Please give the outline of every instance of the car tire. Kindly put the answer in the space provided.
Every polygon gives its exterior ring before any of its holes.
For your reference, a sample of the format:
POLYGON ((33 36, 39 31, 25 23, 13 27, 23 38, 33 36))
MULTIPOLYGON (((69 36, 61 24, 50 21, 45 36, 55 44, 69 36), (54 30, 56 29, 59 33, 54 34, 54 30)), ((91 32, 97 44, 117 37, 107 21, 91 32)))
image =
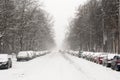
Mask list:
POLYGON ((12 68, 12 62, 10 65, 10 68, 12 68))
POLYGON ((20 61, 20 59, 17 59, 17 61, 20 61))
POLYGON ((10 67, 8 63, 6 69, 9 69, 10 67))
POLYGON ((118 69, 117 64, 114 69, 117 71, 119 71, 119 67, 118 69))
POLYGON ((105 66, 106 66, 104 62, 102 65, 105 66))
POLYGON ((108 63, 107 65, 106 63, 106 67, 109 67, 108 63))
POLYGON ((115 70, 114 69, 113 64, 112 66, 111 64, 111 69, 115 70))
POLYGON ((106 62, 105 66, 108 67, 108 64, 106 62))

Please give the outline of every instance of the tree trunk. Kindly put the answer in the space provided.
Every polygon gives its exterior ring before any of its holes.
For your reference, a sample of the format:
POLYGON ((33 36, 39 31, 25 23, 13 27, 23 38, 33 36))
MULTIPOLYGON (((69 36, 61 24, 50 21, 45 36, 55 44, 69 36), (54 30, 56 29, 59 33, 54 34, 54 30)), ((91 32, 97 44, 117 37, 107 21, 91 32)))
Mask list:
POLYGON ((120 0, 119 1, 119 9, 118 22, 118 54, 120 54, 120 0))

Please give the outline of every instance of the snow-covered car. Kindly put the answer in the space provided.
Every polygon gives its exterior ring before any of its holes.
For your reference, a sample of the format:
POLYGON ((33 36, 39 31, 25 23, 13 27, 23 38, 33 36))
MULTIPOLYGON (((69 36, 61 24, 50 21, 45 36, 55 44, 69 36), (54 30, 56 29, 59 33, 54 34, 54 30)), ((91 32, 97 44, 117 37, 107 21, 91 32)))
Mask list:
POLYGON ((96 53, 92 52, 89 54, 89 60, 92 61, 93 61, 93 57, 95 56, 92 56, 96 53))
POLYGON ((97 52, 95 52, 94 55, 92 55, 93 60, 92 58, 93 62, 97 63, 98 57, 103 53, 97 52))
POLYGON ((37 57, 36 53, 33 51, 27 51, 28 54, 31 59, 35 58, 36 57, 37 57))
POLYGON ((46 54, 45 51, 41 51, 40 53, 40 57, 41 56, 46 54))
POLYGON ((47 54, 51 52, 49 51, 45 50, 47 51, 40 51, 40 56, 46 55, 47 54))
POLYGON ((38 58, 40 55, 40 51, 36 51, 35 53, 38 58))
POLYGON ((80 58, 81 58, 83 51, 79 51, 78 56, 80 58))
POLYGON ((26 60, 27 61, 34 58, 35 56, 34 52, 32 51, 20 51, 17 55, 17 61, 26 60))
POLYGON ((103 64, 103 60, 107 55, 108 54, 101 53, 101 54, 97 56, 97 61, 95 61, 99 64, 103 64))
POLYGON ((11 57, 7 54, 0 54, 0 68, 6 68, 7 69, 12 67, 12 61, 11 57))
POLYGON ((94 55, 94 52, 87 52, 86 57, 87 60, 91 61, 92 59, 92 55, 94 55))
POLYGON ((79 52, 80 51, 76 51, 70 50, 69 53, 70 54, 74 56, 78 56, 79 52))
POLYGON ((103 64, 102 62, 103 66, 110 67, 111 67, 111 63, 113 59, 116 54, 115 54, 109 53, 111 54, 107 54, 107 56, 103 58, 103 64))
POLYGON ((83 51, 81 55, 82 58, 86 58, 86 53, 88 52, 84 51, 83 51))
POLYGON ((111 64, 111 68, 118 71, 119 69, 120 71, 120 55, 118 55, 114 56, 114 58, 112 60, 111 64))

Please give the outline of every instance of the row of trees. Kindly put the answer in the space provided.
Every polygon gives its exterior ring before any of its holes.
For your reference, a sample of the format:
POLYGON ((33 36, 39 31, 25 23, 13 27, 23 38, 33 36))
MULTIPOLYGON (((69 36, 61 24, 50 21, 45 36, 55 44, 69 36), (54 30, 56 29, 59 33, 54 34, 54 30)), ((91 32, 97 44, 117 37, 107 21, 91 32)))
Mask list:
POLYGON ((118 52, 119 34, 119 24, 118 26, 119 18, 119 0, 90 0, 84 5, 79 7, 79 8, 77 12, 76 16, 70 23, 69 28, 70 32, 69 33, 66 37, 65 41, 67 44, 65 45, 69 46, 68 48, 73 50, 78 49, 88 51, 96 51, 113 52, 118 52))
POLYGON ((49 17, 51 16, 40 7, 42 7, 40 3, 37 3, 40 1, 30 0, 0 0, 0 52, 2 53, 6 53, 17 52, 21 50, 39 50, 50 49, 54 44, 53 36, 53 32, 51 27, 53 26, 52 17, 49 17))

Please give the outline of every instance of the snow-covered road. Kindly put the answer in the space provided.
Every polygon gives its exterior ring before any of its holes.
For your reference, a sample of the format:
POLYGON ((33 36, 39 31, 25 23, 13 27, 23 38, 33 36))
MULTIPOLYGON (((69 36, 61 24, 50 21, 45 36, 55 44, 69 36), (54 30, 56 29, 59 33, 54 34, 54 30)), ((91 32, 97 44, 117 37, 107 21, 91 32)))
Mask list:
POLYGON ((56 52, 51 52, 53 53, 43 56, 42 56, 27 62, 14 62, 13 64, 13 68, 6 70, 0 70, 0 80, 120 80, 120 72, 114 71, 110 69, 94 63, 87 61, 83 59, 78 58, 67 54, 64 54, 56 52))

